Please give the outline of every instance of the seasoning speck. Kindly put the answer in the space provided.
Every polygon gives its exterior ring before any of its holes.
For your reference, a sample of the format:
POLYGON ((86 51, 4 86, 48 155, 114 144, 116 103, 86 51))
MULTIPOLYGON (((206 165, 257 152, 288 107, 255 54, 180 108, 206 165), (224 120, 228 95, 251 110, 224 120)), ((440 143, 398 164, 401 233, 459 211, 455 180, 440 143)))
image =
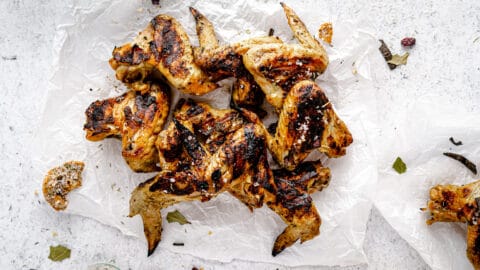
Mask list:
POLYGON ((455 145, 456 146, 458 146, 463 144, 462 141, 455 141, 453 137, 450 137, 449 139, 451 143, 455 145))
POLYGON ((380 39, 381 45, 379 48, 380 51, 385 60, 388 64, 389 68, 392 70, 396 68, 396 65, 394 64, 388 63, 388 61, 392 60, 392 54, 390 50, 384 41, 380 39))

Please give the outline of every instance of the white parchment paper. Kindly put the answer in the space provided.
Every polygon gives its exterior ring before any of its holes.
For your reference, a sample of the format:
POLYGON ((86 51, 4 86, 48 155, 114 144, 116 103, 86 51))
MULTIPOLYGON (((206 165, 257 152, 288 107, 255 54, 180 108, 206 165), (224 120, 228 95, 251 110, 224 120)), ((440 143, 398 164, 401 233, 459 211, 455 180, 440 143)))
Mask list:
POLYGON ((404 130, 395 136, 384 136, 380 143, 388 150, 383 155, 379 155, 379 181, 374 198, 375 204, 387 220, 399 233, 408 242, 413 246, 433 269, 473 269, 466 256, 466 225, 458 223, 436 223, 430 226, 425 223, 429 217, 429 213, 420 211, 420 207, 425 207, 428 200, 430 187, 440 184, 454 184, 461 185, 480 179, 458 162, 442 155, 443 152, 453 152, 461 154, 468 158, 478 166, 480 153, 480 120, 477 115, 465 111, 459 106, 452 107, 450 103, 437 97, 434 107, 431 99, 422 99, 405 108, 405 115, 401 117, 399 125, 404 130), (391 167, 396 157, 393 153, 397 153, 407 163, 407 172, 401 175, 397 174, 391 167), (462 146, 455 146, 448 139, 452 137, 463 142, 462 146))
MULTIPOLYGON (((147 1, 98 0, 88 6, 77 5, 72 14, 66 14, 59 25, 54 48, 55 58, 45 110, 37 137, 39 178, 51 167, 72 159, 85 161, 86 165, 83 186, 70 194, 67 212, 92 218, 121 230, 124 234, 136 236, 145 241, 140 217, 128 218, 128 202, 131 190, 154 174, 133 174, 122 158, 120 141, 109 139, 96 143, 87 141, 82 127, 85 120, 84 111, 92 101, 122 94, 126 90, 116 79, 108 63, 113 47, 130 41, 157 14, 164 13, 174 16, 186 29, 193 44, 197 43, 193 19, 189 13, 188 6, 194 6, 212 21, 221 42, 234 42, 250 37, 266 35, 271 27, 286 42, 295 42, 280 5, 275 1, 162 1, 162 7, 154 7, 147 1)), ((165 221, 162 239, 158 248, 221 261, 236 259, 280 263, 286 265, 347 265, 367 262, 362 249, 370 206, 369 193, 376 183, 377 175, 375 152, 367 133, 375 129, 376 105, 370 77, 370 54, 378 49, 376 40, 368 34, 367 27, 356 21, 338 21, 334 12, 314 1, 286 2, 295 10, 314 35, 322 22, 331 21, 334 27, 333 47, 327 46, 330 62, 329 69, 316 81, 326 92, 341 118, 345 121, 353 135, 355 141, 348 149, 346 156, 338 159, 323 159, 332 172, 332 181, 327 189, 312 196, 322 218, 321 235, 303 244, 296 243, 276 257, 271 257, 271 249, 275 238, 286 227, 280 218, 266 207, 251 212, 236 199, 225 193, 208 202, 181 203, 164 210, 163 215, 175 209, 181 211, 192 224, 183 226, 165 221), (184 242, 184 247, 172 246, 172 242, 184 242)), ((229 95, 227 89, 220 89, 201 98, 219 106, 226 106, 229 95)), ((151 260, 161 260, 153 254, 151 260)))

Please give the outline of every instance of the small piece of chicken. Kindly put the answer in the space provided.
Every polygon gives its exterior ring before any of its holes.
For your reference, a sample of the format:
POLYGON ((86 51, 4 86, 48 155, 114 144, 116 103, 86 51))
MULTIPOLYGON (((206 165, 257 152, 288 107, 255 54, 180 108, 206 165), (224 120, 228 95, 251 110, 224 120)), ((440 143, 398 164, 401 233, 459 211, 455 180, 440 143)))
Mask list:
POLYGON ((338 157, 346 154, 346 149, 353 141, 352 136, 344 122, 337 116, 331 104, 322 89, 312 81, 307 80, 299 82, 293 86, 284 101, 274 135, 270 134, 255 114, 242 109, 239 109, 247 119, 262 126, 267 138, 268 148, 277 162, 284 168, 292 170, 305 159, 312 150, 316 149, 330 157, 338 157))
POLYGON ((166 15, 157 15, 149 24, 146 29, 140 32, 133 42, 114 49, 113 56, 109 61, 111 66, 116 72, 116 77, 121 81, 130 85, 132 89, 143 92, 149 91, 149 84, 145 82, 158 72, 175 88, 187 94, 200 95, 207 93, 217 88, 216 84, 210 81, 208 77, 204 73, 194 62, 193 57, 193 51, 188 36, 182 26, 173 17, 166 15))
POLYGON ((121 138, 122 142, 122 154, 127 163, 133 171, 140 172, 148 172, 157 171, 158 155, 155 144, 158 135, 162 129, 168 115, 169 109, 169 87, 165 84, 149 82, 149 87, 151 91, 145 94, 141 94, 140 92, 130 91, 118 97, 95 101, 86 109, 86 122, 84 126, 86 133, 86 138, 91 141, 97 141, 110 137, 121 138))
POLYGON ((81 175, 84 168, 84 163, 79 161, 69 161, 60 166, 55 167, 48 171, 48 172, 44 179, 42 187, 43 194, 45 199, 50 205, 54 210, 58 211, 67 209, 68 204, 67 195, 73 190, 80 187, 82 184, 82 177, 81 175))
POLYGON ((165 162, 165 166, 157 176, 140 185, 133 191, 130 203, 130 216, 141 214, 144 224, 144 229, 148 244, 149 255, 153 252, 161 238, 161 217, 160 210, 178 202, 197 200, 206 201, 227 190, 251 209, 261 207, 265 201, 288 225, 284 232, 277 238, 272 252, 274 256, 298 240, 305 241, 319 234, 320 218, 313 204, 309 194, 326 186, 330 178, 329 168, 323 168, 320 162, 306 163, 291 173, 285 170, 271 171, 267 159, 267 150, 262 126, 245 122, 235 110, 217 110, 204 103, 189 101, 180 101, 170 125, 159 137, 157 144, 161 157, 165 162))
POLYGON ((430 225, 436 222, 458 222, 467 223, 467 256, 475 269, 480 269, 480 225, 478 224, 480 216, 480 180, 469 184, 460 186, 452 185, 437 185, 430 189, 430 199, 426 208, 430 211, 431 216, 426 224, 430 225))
POLYGON ((263 93, 251 74, 247 71, 243 63, 242 56, 251 48, 260 45, 274 43, 283 43, 278 37, 264 37, 248 39, 234 44, 220 46, 216 37, 212 23, 202 14, 190 6, 190 10, 196 21, 196 28, 200 46, 194 50, 195 63, 214 81, 218 81, 230 77, 235 77, 232 92, 232 100, 237 106, 248 109, 262 116, 266 113, 259 107, 263 104, 264 95, 263 93))
POLYGON ((267 44, 253 47, 243 54, 243 62, 246 68, 252 75, 265 94, 267 101, 278 110, 282 107, 284 99, 292 87, 298 82, 304 80, 313 80, 320 74, 324 72, 329 62, 328 57, 323 47, 308 31, 306 27, 294 11, 284 4, 281 3, 287 17, 290 27, 300 44, 267 44))

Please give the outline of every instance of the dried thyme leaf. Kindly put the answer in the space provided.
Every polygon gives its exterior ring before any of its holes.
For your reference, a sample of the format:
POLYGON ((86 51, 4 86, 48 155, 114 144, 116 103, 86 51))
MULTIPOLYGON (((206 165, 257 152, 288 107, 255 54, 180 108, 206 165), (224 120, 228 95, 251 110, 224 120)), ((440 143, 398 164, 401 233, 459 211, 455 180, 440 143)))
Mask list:
POLYGON ((170 223, 176 222, 182 225, 187 224, 191 224, 178 210, 174 210, 176 211, 170 212, 167 215, 167 221, 170 223))
POLYGON ((407 168, 406 164, 403 161, 400 157, 397 157, 397 158, 393 164, 392 167, 397 173, 401 174, 406 172, 407 168))
POLYGON ((463 144, 462 141, 455 141, 453 137, 450 137, 449 139, 451 143, 455 145, 456 146, 458 146, 463 144))
POLYGON ((388 61, 392 59, 392 54, 390 50, 384 41, 380 39, 381 45, 379 48, 380 51, 385 60, 386 61, 387 61, 389 68, 392 70, 396 68, 396 66, 397 65, 388 63, 388 61))
POLYGON ((64 246, 60 245, 56 246, 50 246, 50 253, 48 258, 53 261, 61 261, 65 259, 70 258, 71 250, 68 248, 64 246))
POLYGON ((470 171, 476 175, 477 173, 476 165, 463 156, 459 154, 446 152, 442 154, 448 157, 449 157, 458 161, 468 168, 470 171))
POLYGON ((402 65, 406 65, 407 64, 407 60, 409 56, 409 54, 407 51, 406 53, 402 55, 398 55, 398 54, 393 55, 391 60, 387 61, 387 63, 396 65, 397 66, 402 65))

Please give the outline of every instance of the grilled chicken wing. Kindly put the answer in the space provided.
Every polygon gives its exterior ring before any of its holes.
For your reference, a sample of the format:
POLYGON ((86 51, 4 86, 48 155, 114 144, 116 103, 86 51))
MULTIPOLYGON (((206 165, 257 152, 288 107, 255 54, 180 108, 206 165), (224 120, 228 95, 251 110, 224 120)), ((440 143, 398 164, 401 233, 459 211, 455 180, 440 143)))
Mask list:
POLYGON ((194 8, 189 8, 196 21, 196 28, 200 46, 194 49, 195 63, 215 81, 231 77, 235 78, 232 91, 232 100, 237 106, 249 109, 264 117, 265 113, 260 107, 265 96, 251 74, 246 69, 242 60, 242 55, 246 53, 250 48, 260 45, 274 43, 281 43, 282 41, 276 37, 263 37, 250 39, 229 45, 224 45, 220 46, 216 37, 212 23, 203 15, 194 8))
POLYGON ((121 81, 130 85, 132 89, 144 92, 149 91, 149 84, 144 83, 146 79, 152 76, 155 71, 159 72, 172 86, 187 94, 200 95, 207 93, 215 89, 217 85, 209 80, 203 72, 194 62, 193 57, 193 51, 188 37, 183 28, 174 18, 167 15, 157 15, 149 24, 146 29, 139 34, 133 42, 114 49, 113 56, 110 60, 110 65, 116 72, 116 77, 121 81))
POLYGON ((304 80, 314 80, 316 76, 324 72, 329 62, 328 57, 324 49, 321 45, 308 31, 306 27, 292 9, 282 3, 286 15, 291 29, 301 45, 293 44, 266 44, 253 47, 243 54, 243 62, 246 68, 252 75, 265 94, 267 101, 277 109, 282 107, 284 99, 292 87, 298 82, 304 80))
POLYGON ((430 225, 436 222, 458 222, 467 223, 467 256, 475 269, 480 269, 480 225, 478 224, 480 216, 480 181, 461 186, 451 185, 438 185, 430 189, 430 199, 427 208, 431 212, 431 217, 426 224, 430 225))
POLYGON ((149 172, 158 170, 156 165, 158 162, 158 155, 155 145, 156 138, 162 129, 169 112, 169 103, 168 86, 163 84, 148 82, 151 91, 145 94, 141 94, 140 92, 130 91, 118 97, 95 101, 86 109, 86 121, 84 128, 87 140, 96 141, 111 137, 121 138, 122 142, 122 154, 130 168, 137 172, 149 172))
POLYGON ((269 169, 265 137, 261 126, 251 123, 246 123, 235 110, 216 110, 206 104, 189 101, 180 101, 176 110, 172 124, 160 135, 157 144, 161 156, 166 162, 165 168, 155 177, 138 186, 133 192, 130 202, 130 216, 140 214, 143 220, 145 234, 147 238, 149 254, 153 252, 161 238, 161 218, 160 210, 178 202, 197 200, 206 201, 216 196, 221 192, 228 191, 251 209, 261 207, 265 201, 269 207, 282 217, 288 226, 275 242, 272 254, 275 255, 298 240, 305 241, 319 234, 320 218, 313 204, 309 194, 326 186, 330 178, 329 168, 323 168, 319 162, 304 164, 292 172, 284 170, 273 171, 269 169))
POLYGON ((292 170, 305 159, 313 149, 317 149, 330 157, 338 157, 344 155, 346 151, 346 147, 350 145, 353 140, 351 134, 345 124, 336 114, 331 104, 321 88, 312 81, 301 81, 293 86, 284 101, 274 135, 271 135, 263 125, 258 117, 254 114, 242 109, 240 110, 245 117, 263 127, 264 132, 267 138, 268 147, 276 161, 284 168, 292 170))

